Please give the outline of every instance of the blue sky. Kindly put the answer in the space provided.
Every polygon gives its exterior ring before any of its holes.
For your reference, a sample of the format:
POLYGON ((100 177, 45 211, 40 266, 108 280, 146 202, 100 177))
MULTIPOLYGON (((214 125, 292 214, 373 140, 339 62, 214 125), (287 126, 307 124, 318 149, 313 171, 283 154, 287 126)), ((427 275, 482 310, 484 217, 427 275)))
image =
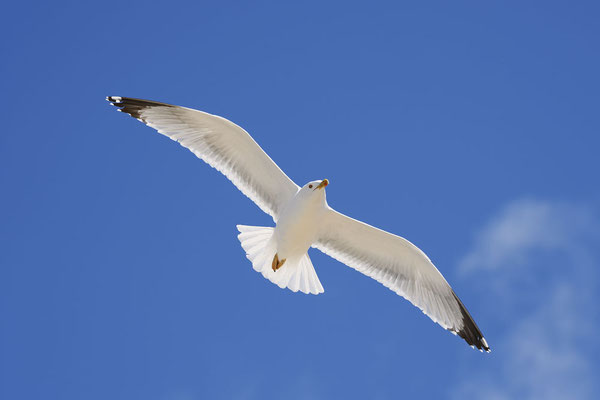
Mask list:
POLYGON ((2 53, 0 163, 0 397, 8 399, 283 399, 370 398, 593 399, 600 393, 596 377, 600 373, 598 264, 600 260, 599 110, 600 100, 599 6, 594 2, 482 2, 295 3, 115 2, 59 2, 5 3, 0 31, 2 53), (410 239, 429 255, 470 310, 493 349, 489 355, 474 351, 381 285, 312 249, 310 254, 326 293, 314 297, 281 290, 254 272, 237 240, 236 224, 269 225, 272 221, 219 174, 184 149, 132 119, 119 114, 103 100, 108 95, 139 97, 184 105, 227 117, 244 127, 298 184, 329 177, 328 202, 339 211, 410 239))

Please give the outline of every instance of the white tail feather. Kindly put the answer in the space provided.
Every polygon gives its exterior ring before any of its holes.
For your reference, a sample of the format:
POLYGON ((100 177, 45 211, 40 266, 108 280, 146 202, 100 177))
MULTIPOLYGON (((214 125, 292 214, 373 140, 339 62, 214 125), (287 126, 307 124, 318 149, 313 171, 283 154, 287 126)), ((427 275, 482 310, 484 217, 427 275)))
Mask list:
POLYGON ((242 246, 246 253, 247 258, 251 261, 254 269, 259 272, 267 279, 279 286, 281 288, 288 288, 294 292, 300 291, 307 294, 309 293, 316 294, 323 293, 324 290, 320 282, 309 257, 307 253, 296 259, 287 259, 283 266, 277 271, 273 271, 272 266, 272 260, 276 253, 276 247, 275 243, 272 239, 274 228, 239 225, 236 226, 240 233, 238 236, 242 246))

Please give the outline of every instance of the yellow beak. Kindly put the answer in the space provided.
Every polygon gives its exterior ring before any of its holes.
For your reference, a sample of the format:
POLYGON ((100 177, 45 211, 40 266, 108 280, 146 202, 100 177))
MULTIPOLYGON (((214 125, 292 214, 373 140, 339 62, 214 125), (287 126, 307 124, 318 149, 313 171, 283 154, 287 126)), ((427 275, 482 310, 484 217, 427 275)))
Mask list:
POLYGON ((316 191, 316 189, 320 189, 326 187, 329 183, 328 179, 324 179, 315 189, 316 191))

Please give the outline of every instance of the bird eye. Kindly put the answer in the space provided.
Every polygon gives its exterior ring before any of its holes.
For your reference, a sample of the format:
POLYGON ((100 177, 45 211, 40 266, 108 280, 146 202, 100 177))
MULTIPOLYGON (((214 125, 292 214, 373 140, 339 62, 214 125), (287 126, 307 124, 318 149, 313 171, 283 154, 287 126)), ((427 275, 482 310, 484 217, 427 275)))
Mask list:
POLYGON ((314 186, 311 184, 310 183, 309 188, 312 188, 314 186))

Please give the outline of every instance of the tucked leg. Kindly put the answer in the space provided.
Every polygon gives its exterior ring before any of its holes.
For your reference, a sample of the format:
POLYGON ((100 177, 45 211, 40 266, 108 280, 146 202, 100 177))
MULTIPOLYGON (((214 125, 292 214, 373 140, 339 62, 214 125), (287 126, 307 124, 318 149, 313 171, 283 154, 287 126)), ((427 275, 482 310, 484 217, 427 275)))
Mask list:
POLYGON ((278 254, 275 254, 275 255, 272 262, 272 267, 273 271, 277 271, 278 269, 282 267, 286 260, 287 259, 279 260, 278 254))

